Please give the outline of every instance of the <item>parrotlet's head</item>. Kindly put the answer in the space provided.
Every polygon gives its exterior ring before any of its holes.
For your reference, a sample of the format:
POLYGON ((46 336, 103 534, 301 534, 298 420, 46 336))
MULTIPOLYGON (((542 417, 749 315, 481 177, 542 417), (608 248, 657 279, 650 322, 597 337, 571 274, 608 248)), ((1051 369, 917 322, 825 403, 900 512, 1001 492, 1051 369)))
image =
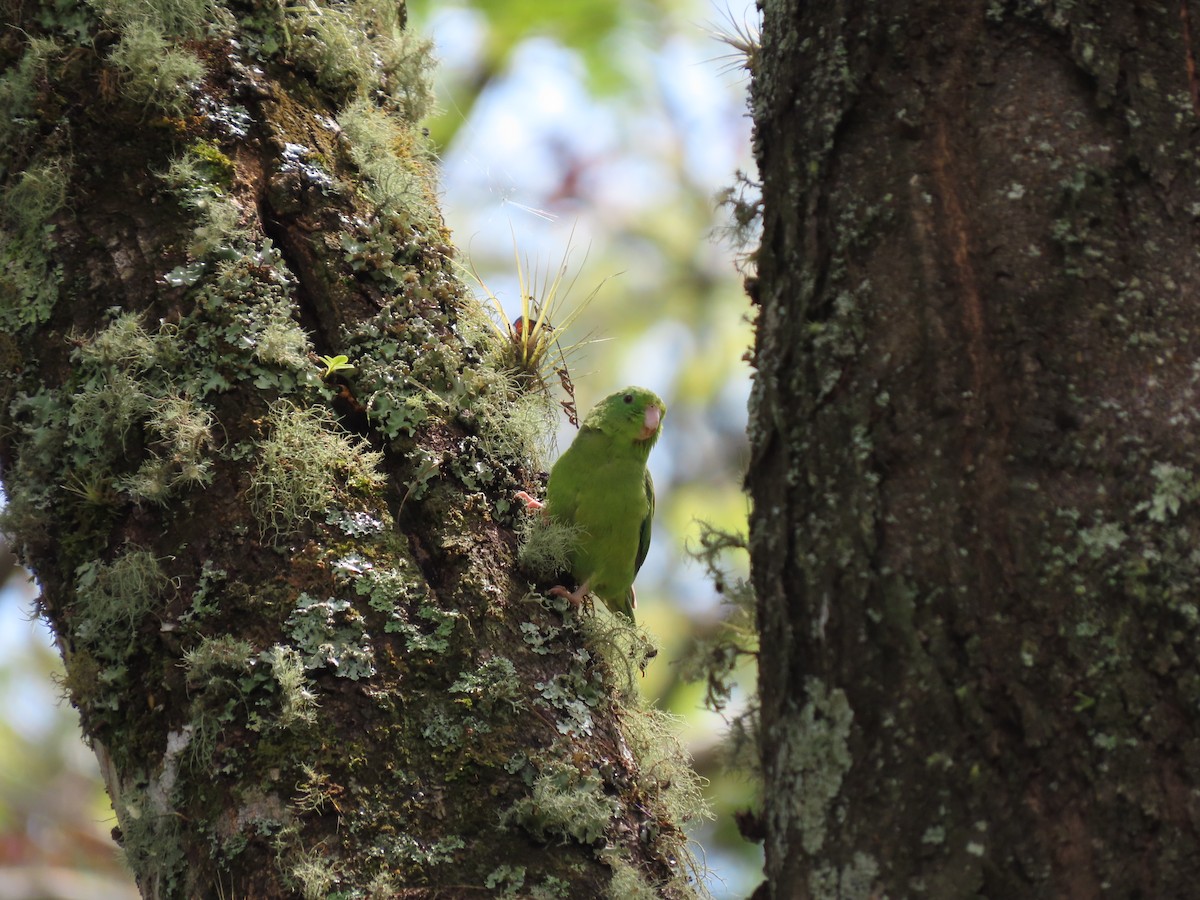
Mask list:
POLYGON ((656 394, 645 388, 631 386, 616 392, 603 399, 588 413, 582 425, 583 429, 593 429, 601 431, 618 442, 629 442, 648 454, 659 437, 666 412, 666 405, 656 394))

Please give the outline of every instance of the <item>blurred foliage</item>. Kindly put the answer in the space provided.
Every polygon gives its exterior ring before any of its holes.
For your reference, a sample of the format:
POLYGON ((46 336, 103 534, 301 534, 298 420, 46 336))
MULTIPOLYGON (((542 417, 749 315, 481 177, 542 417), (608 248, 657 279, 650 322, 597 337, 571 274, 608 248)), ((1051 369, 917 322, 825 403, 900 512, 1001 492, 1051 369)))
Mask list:
POLYGON ((0 596, 0 752, 0 897, 15 900, 41 898, 114 900, 139 896, 110 836, 115 820, 93 756, 80 740, 78 714, 62 698, 57 682, 63 666, 44 629, 29 619, 34 592, 24 572, 18 569, 6 582, 0 596))
MULTIPOLYGON (((753 659, 738 655, 724 713, 706 709, 706 683, 683 679, 684 663, 719 643, 727 610, 705 570, 684 552, 701 538, 700 519, 725 533, 744 533, 748 508, 740 487, 747 460, 745 428, 749 375, 742 358, 752 340, 749 310, 733 261, 741 250, 713 239, 730 225, 713 196, 734 183, 736 169, 752 170, 743 81, 721 58, 729 51, 711 37, 709 23, 743 21, 754 14, 694 0, 581 0, 568 4, 507 0, 448 3, 412 0, 409 23, 438 43, 440 112, 426 122, 442 156, 445 215, 468 262, 517 316, 521 307, 512 248, 544 269, 555 269, 566 253, 579 300, 600 287, 562 339, 565 346, 586 337, 594 340, 570 362, 580 413, 622 384, 641 383, 665 397, 670 409, 662 439, 651 458, 659 499, 654 545, 638 580, 639 621, 659 638, 660 651, 641 684, 648 698, 681 717, 683 734, 704 777, 717 820, 696 836, 713 873, 709 886, 717 897, 745 896, 760 879, 760 849, 738 838, 733 813, 756 805, 758 792, 749 769, 729 765, 728 725, 749 707, 754 689, 753 659)), ((31 629, 0 657, 0 897, 134 897, 130 880, 118 867, 108 832, 114 822, 91 755, 79 742, 74 710, 56 700, 56 655, 31 629)), ((725 560, 731 581, 745 576, 746 560, 735 555, 725 560)), ((8 590, 0 604, 31 603, 8 590)), ((563 417, 561 446, 572 430, 563 417)))

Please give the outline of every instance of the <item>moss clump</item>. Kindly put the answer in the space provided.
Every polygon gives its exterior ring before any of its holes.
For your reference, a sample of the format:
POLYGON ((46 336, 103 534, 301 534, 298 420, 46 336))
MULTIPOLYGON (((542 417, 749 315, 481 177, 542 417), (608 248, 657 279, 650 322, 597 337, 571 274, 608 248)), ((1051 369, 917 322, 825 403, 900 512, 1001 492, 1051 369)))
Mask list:
POLYGON ((220 12, 220 4, 214 0, 84 0, 102 20, 119 28, 126 28, 139 24, 149 25, 164 35, 172 37, 198 37, 220 12))
POLYGON ((30 165, 4 188, 0 205, 0 329, 11 334, 47 321, 57 301, 62 269, 53 258, 53 218, 65 205, 70 162, 56 158, 30 165))
POLYGON ((438 224, 433 218, 436 207, 436 182, 433 161, 421 148, 414 128, 402 120, 389 114, 366 99, 360 99, 347 106, 338 117, 338 121, 350 143, 352 159, 364 177, 364 194, 377 208, 382 219, 398 219, 401 225, 420 226, 422 230, 435 230, 438 224))
POLYGON ((114 802, 120 831, 118 840, 132 870, 138 874, 142 890, 151 895, 164 897, 179 895, 188 871, 182 836, 182 824, 180 818, 170 806, 166 797, 146 787, 127 787, 114 802))
POLYGON ((551 761, 534 778, 531 793, 515 802, 501 817, 502 824, 517 824, 540 841, 556 840, 564 844, 572 840, 589 846, 601 839, 620 807, 615 799, 605 794, 602 780, 597 775, 582 772, 567 764, 551 761))
POLYGON ((109 61, 118 70, 122 93, 132 101, 146 107, 154 107, 171 114, 182 114, 189 106, 189 93, 204 78, 205 68, 200 59, 190 52, 171 44, 160 29, 146 21, 135 21, 126 27, 122 36, 109 55, 109 61))
POLYGON ((521 541, 518 553, 518 560, 523 569, 541 581, 551 581, 564 573, 569 573, 571 568, 571 555, 580 538, 582 531, 578 524, 562 522, 538 513, 531 513, 524 516, 517 525, 521 541))
POLYGON ((7 163, 19 152, 28 148, 36 133, 35 127, 39 120, 38 99, 47 75, 49 61, 58 57, 63 50, 55 40, 47 38, 31 38, 19 62, 0 75, 0 108, 6 111, 0 119, 0 159, 7 163))
MULTIPOLYGON (((433 103, 433 93, 429 77, 434 65, 431 42, 404 29, 404 5, 361 0, 352 2, 333 1, 328 3, 280 5, 281 18, 274 24, 281 30, 285 52, 298 67, 311 73, 318 85, 333 93, 340 102, 350 102, 359 97, 372 96, 386 98, 397 107, 407 121, 416 122, 429 112, 433 103)), ((265 46, 278 50, 279 38, 266 36, 265 46)))
POLYGON ((295 533, 333 504, 346 490, 373 491, 383 485, 383 476, 376 470, 382 455, 368 449, 362 442, 354 439, 339 426, 331 412, 322 408, 302 408, 285 401, 272 413, 267 424, 268 434, 260 446, 260 461, 251 478, 250 495, 251 507, 264 533, 280 538, 295 533))
POLYGON ((136 549, 125 552, 109 563, 90 561, 77 567, 75 584, 77 620, 73 622, 72 636, 97 657, 111 663, 121 664, 130 653, 136 641, 138 626, 146 615, 160 605, 172 585, 154 555, 144 550, 136 549))

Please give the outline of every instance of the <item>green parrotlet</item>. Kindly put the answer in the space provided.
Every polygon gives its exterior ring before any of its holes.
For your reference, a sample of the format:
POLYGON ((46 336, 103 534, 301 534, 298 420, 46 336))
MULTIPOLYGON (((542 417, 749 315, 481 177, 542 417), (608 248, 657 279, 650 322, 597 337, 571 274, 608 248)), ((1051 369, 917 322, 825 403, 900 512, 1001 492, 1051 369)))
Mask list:
POLYGON ((647 468, 648 456, 660 434, 667 407, 659 397, 645 388, 628 387, 605 398, 587 414, 575 439, 552 468, 546 492, 545 511, 553 519, 578 526, 581 534, 570 556, 571 572, 579 586, 574 593, 561 586, 550 591, 578 605, 588 592, 594 593, 612 610, 633 618, 637 600, 632 584, 648 553, 655 502, 652 478, 647 468))

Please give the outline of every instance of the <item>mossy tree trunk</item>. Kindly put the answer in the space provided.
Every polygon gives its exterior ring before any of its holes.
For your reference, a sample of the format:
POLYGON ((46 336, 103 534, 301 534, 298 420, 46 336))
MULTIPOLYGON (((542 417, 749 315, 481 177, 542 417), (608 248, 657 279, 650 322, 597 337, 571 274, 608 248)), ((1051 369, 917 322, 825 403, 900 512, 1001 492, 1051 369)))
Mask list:
POLYGON ((1198 167, 1200 10, 1194 3, 813 3, 767 0, 753 96, 765 214, 756 296, 760 309, 752 415, 753 578, 759 596, 767 875, 775 897, 1159 897, 1192 895, 1199 877, 1197 796, 1200 785, 1200 554, 1200 447, 1194 437, 1200 422, 1200 171, 1198 167))
POLYGON ((428 103, 428 47, 405 30, 405 8, 380 3, 221 3, 216 0, 50 2, 6 4, 0 50, 0 227, 0 332, 4 393, 0 442, 10 535, 41 584, 40 610, 56 632, 66 666, 66 690, 103 765, 124 846, 144 896, 479 896, 506 890, 548 896, 603 896, 611 884, 673 896, 689 893, 679 820, 678 761, 657 717, 636 702, 636 658, 598 654, 631 633, 542 603, 516 567, 511 492, 533 486, 532 450, 552 426, 552 402, 505 369, 503 347, 462 285, 438 210, 430 156, 417 124, 428 103))

